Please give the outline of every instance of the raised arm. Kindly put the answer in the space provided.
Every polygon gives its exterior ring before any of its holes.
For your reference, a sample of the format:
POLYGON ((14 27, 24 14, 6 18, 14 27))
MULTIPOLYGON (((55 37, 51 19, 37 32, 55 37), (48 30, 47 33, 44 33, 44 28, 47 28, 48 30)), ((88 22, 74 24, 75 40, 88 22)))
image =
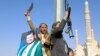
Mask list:
POLYGON ((62 18, 61 22, 57 22, 53 23, 52 27, 51 34, 55 34, 59 33, 57 32, 62 33, 65 26, 67 22, 69 14, 69 13, 68 9, 65 13, 65 15, 63 19, 62 18))
POLYGON ((32 22, 31 17, 30 19, 30 14, 27 10, 25 14, 25 15, 28 23, 31 30, 35 30, 33 29, 35 28, 33 23, 32 22))
POLYGON ((63 30, 68 20, 70 15, 69 10, 66 10, 65 15, 61 22, 59 28, 60 26, 60 30, 63 30))
POLYGON ((65 11, 64 21, 65 19, 67 21, 69 19, 70 15, 70 7, 69 9, 65 11))

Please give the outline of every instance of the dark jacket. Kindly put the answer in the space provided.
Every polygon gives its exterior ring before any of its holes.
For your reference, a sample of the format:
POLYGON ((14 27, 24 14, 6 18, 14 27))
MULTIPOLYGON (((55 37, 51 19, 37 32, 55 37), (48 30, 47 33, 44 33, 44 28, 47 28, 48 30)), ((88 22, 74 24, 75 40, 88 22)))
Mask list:
POLYGON ((67 56, 67 53, 65 51, 65 42, 64 42, 62 33, 67 21, 63 19, 60 24, 60 27, 58 28, 52 28, 51 33, 51 38, 53 43, 53 47, 51 51, 51 55, 54 56, 67 56))

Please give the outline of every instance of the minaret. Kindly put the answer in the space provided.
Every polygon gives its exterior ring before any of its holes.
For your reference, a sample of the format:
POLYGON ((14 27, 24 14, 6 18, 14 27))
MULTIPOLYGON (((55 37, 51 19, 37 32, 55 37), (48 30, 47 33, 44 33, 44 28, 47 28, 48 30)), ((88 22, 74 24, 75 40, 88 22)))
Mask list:
POLYGON ((85 0, 85 19, 86 31, 86 49, 87 51, 86 56, 94 56, 94 50, 93 52, 94 49, 92 43, 92 36, 91 25, 90 18, 89 9, 88 0, 85 0))
POLYGON ((93 40, 94 38, 94 33, 93 29, 91 29, 92 37, 93 40))
POLYGON ((88 0, 85 0, 85 18, 86 30, 86 35, 87 39, 86 37, 87 41, 90 40, 91 40, 92 35, 91 34, 91 25, 90 18, 89 9, 88 0))
POLYGON ((78 32, 79 31, 75 30, 76 34, 75 35, 76 46, 75 51, 75 56, 85 56, 84 53, 83 49, 84 47, 80 45, 79 41, 78 40, 78 32))
POLYGON ((55 21, 61 21, 62 15, 62 1, 64 0, 55 0, 55 21))
POLYGON ((79 31, 75 30, 76 33, 75 38, 76 43, 76 47, 77 49, 79 44, 78 41, 78 32, 79 31))

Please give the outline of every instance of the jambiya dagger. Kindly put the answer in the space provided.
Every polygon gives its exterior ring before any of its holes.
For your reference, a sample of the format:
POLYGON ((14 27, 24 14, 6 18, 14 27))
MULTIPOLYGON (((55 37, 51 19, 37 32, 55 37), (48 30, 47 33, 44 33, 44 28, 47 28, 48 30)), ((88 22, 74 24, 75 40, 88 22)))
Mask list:
POLYGON ((33 7, 33 3, 31 3, 31 4, 27 11, 30 13, 32 11, 33 7))
POLYGON ((34 28, 34 24, 33 24, 31 19, 30 16, 30 12, 32 11, 33 7, 33 3, 31 3, 31 4, 27 10, 26 9, 25 15, 27 19, 27 21, 31 30, 35 29, 34 28))

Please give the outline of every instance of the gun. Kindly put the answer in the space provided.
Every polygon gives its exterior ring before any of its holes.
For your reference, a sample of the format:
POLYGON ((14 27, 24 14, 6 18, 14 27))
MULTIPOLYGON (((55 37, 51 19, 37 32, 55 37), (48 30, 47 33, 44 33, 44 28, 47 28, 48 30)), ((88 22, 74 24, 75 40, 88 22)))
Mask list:
POLYGON ((65 12, 67 9, 69 13, 68 16, 67 24, 67 28, 65 32, 65 33, 69 34, 70 39, 72 37, 74 37, 72 27, 72 23, 70 18, 71 8, 69 5, 68 1, 66 0, 65 1, 65 12))

